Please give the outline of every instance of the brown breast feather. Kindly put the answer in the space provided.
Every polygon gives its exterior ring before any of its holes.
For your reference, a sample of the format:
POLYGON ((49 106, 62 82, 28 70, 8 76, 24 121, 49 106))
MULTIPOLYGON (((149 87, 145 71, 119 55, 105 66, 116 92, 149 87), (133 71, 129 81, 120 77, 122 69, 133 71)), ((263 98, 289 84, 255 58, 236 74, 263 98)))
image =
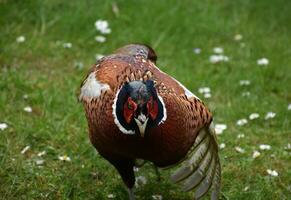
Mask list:
MULTIPOLYGON (((152 79, 155 83, 155 86, 159 94, 164 100, 166 107, 168 116, 166 122, 158 127, 159 131, 153 135, 153 139, 165 144, 166 153, 176 152, 177 157, 172 159, 171 163, 177 161, 178 157, 183 157, 194 142, 197 134, 199 130, 211 122, 211 114, 200 100, 194 97, 188 98, 185 94, 184 89, 171 77, 159 70, 154 63, 141 57, 137 57, 117 54, 105 57, 94 66, 92 68, 90 72, 95 72, 96 79, 102 83, 107 83, 110 87, 110 91, 106 91, 106 95, 100 95, 102 100, 98 99, 88 104, 87 109, 87 113, 93 113, 91 108, 95 108, 102 103, 103 108, 109 122, 104 122, 104 118, 99 120, 111 127, 113 122, 115 129, 116 127, 112 119, 112 110, 111 106, 117 90, 127 81, 152 79), (178 145, 180 149, 173 148, 178 145), (179 127, 179 131, 177 133, 177 127, 179 127), (108 110, 104 110, 105 106, 108 110)), ((92 123, 97 124, 96 119, 92 122, 92 117, 88 116, 86 117, 91 119, 92 123)), ((160 164, 164 164, 171 161, 165 158, 165 161, 160 164)), ((116 133, 120 134, 120 138, 124 136, 117 129, 116 133)), ((158 145, 160 149, 162 145, 158 145)), ((104 124, 99 124, 103 126, 104 128, 104 124)), ((94 135, 90 137, 94 138, 94 135)))

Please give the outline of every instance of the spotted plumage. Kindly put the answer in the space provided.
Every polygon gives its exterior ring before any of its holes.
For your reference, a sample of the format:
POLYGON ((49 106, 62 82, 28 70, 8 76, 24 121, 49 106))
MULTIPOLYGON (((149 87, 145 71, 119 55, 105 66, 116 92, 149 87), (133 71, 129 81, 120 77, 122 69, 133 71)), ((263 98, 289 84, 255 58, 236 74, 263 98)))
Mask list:
POLYGON ((153 49, 147 46, 131 44, 123 47, 98 61, 92 68, 83 82, 81 87, 79 99, 83 102, 88 123, 90 140, 100 154, 112 164, 118 171, 129 190, 130 198, 134 199, 132 190, 135 180, 133 168, 137 159, 148 160, 158 167, 178 166, 177 171, 171 176, 171 180, 176 183, 181 182, 184 191, 195 190, 194 198, 200 198, 212 188, 212 199, 218 199, 220 187, 220 168, 217 143, 214 131, 211 127, 212 121, 212 115, 202 101, 175 79, 161 71, 156 65, 157 57, 153 49))

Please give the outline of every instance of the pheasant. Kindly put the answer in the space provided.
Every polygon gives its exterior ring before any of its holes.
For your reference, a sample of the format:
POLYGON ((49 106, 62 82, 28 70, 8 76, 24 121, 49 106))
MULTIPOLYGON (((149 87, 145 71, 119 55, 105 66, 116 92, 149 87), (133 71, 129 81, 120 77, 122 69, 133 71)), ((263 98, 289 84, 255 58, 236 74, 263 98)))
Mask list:
POLYGON ((88 123, 90 141, 102 157, 109 161, 117 170, 128 189, 130 200, 135 199, 133 190, 135 182, 134 167, 137 160, 143 160, 151 162, 159 168, 165 168, 171 166, 178 166, 170 178, 172 182, 179 183, 184 191, 194 190, 194 199, 200 199, 211 190, 211 199, 219 199, 221 180, 221 169, 218 151, 218 146, 212 120, 212 115, 201 100, 178 81, 160 70, 156 65, 157 57, 155 51, 147 45, 135 44, 129 44, 118 49, 110 55, 103 57, 94 65, 81 85, 79 100, 83 103, 88 123))

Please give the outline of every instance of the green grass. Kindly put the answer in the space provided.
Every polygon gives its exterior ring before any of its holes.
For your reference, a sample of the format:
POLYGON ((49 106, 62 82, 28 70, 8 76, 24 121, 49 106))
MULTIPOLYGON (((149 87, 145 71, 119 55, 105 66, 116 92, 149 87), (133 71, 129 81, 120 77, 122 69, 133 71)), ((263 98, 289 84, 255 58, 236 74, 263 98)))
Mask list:
MULTIPOLYGON (((223 182, 222 191, 226 199, 291 199, 291 153, 283 149, 291 140, 291 111, 286 110, 291 101, 291 14, 290 10, 291 2, 287 0, 252 0, 160 1, 116 1, 119 11, 118 15, 112 12, 113 1, 68 1, 46 0, 16 1, 1 0, 0 8, 0 123, 6 122, 9 127, 0 133, 0 199, 107 199, 108 194, 115 194, 117 199, 126 199, 127 195, 119 176, 112 166, 97 154, 88 139, 87 126, 82 105, 77 102, 76 94, 80 84, 87 71, 95 61, 95 54, 108 54, 118 47, 131 42, 147 43, 155 48, 159 57, 158 67, 182 82, 196 94, 199 87, 208 86, 212 91, 212 98, 204 100, 214 114, 216 123, 224 123, 228 125, 228 129, 218 137, 219 142, 227 145, 221 152, 223 182), (112 32, 103 44, 97 43, 93 38, 98 34, 94 26, 96 19, 108 19, 112 32), (228 63, 210 64, 209 59, 215 46, 221 46, 230 59, 228 63), (235 124, 238 119, 246 118, 253 112, 260 113, 260 118, 240 127, 235 124), (258 144, 270 144, 273 148, 269 151, 263 151, 260 157, 252 159, 252 151, 258 148, 258 144), (37 153, 44 150, 48 153, 42 158, 46 162, 40 166, 36 165, 37 153), (271 63, 264 67, 256 65, 256 60, 265 56, 271 63), (279 171, 279 177, 269 177, 265 171, 270 168, 279 171), (277 114, 275 118, 267 121, 263 117, 271 110, 277 114), (63 162, 57 157, 64 154, 70 155, 72 162, 63 162), (74 45, 71 49, 65 49, 57 43, 70 42, 74 45), (246 79, 252 81, 250 86, 240 86, 239 81, 246 79), (16 43, 16 37, 23 35, 27 38, 24 43, 16 43), (243 39, 239 43, 232 38, 238 33, 243 34, 243 39), (235 145, 245 149, 245 154, 239 154, 234 149, 235 145), (203 50, 198 56, 191 50, 197 46, 203 50), (33 110, 32 114, 24 112, 23 108, 29 105, 33 110), (24 155, 19 152, 27 145, 32 146, 24 155), (80 69, 73 66, 78 61, 85 65, 80 69), (244 91, 250 91, 250 97, 241 97, 244 91), (237 139, 237 134, 245 133, 245 138, 237 139), (243 41, 246 47, 240 47, 243 41), (22 98, 27 93, 28 99, 22 98), (245 186, 250 189, 244 191, 245 186)), ((161 183, 157 182, 152 167, 148 164, 136 174, 145 176, 149 182, 136 190, 137 199, 151 199, 152 194, 162 194, 165 199, 186 199, 190 197, 168 181, 169 171, 162 171, 163 179, 161 183)))

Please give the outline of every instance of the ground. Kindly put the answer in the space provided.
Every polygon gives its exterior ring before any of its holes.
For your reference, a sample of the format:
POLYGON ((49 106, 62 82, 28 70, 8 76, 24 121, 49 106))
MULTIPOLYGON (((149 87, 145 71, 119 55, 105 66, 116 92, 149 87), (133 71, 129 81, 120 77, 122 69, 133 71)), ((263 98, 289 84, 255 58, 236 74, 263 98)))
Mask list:
MULTIPOLYGON (((287 110, 291 102, 291 14, 290 9, 291 1, 285 0, 252 0, 160 1, 61 1, 53 0, 37 1, 33 0, 15 1, 1 0, 0 5, 0 128, 0 195, 0 199, 107 199, 110 194, 117 199, 126 199, 127 195, 119 176, 112 166, 98 155, 90 143, 88 137, 87 125, 82 106, 77 100, 78 88, 87 71, 95 62, 96 54, 106 54, 125 44, 136 42, 149 44, 155 49, 159 57, 157 65, 164 71, 176 78, 203 100, 213 113, 215 122, 228 126, 218 137, 218 141, 226 146, 220 152, 222 167, 222 199, 291 199, 291 156, 289 143, 291 143, 291 110, 287 110), (106 40, 103 44, 96 41, 94 36, 101 35, 93 24, 100 19, 108 21, 111 34, 104 34, 106 40), (223 48, 227 61, 210 62, 210 56, 216 54, 212 49, 216 47, 223 48), (202 86, 211 88, 210 99, 199 93, 202 86), (271 150, 262 150, 258 147, 262 144, 270 145, 271 150), (260 118, 249 120, 250 113, 258 113, 260 118), (265 120, 267 112, 276 113, 275 117, 265 120), (240 126, 236 123, 241 119, 247 119, 248 123, 240 126), (260 58, 266 58, 263 66, 257 63, 260 58), (253 158, 253 151, 260 151, 260 156, 253 158), (249 81, 249 85, 240 84, 241 79, 249 81), (270 175, 268 169, 277 171, 270 175), (46 155, 37 155, 44 150, 46 155), (65 161, 60 160, 59 156, 64 156, 65 161)), ((189 199, 192 194, 185 194, 176 186, 172 185, 168 179, 170 171, 162 171, 162 181, 157 183, 154 171, 149 163, 136 174, 146 178, 147 183, 137 188, 136 193, 138 199, 151 199, 154 194, 162 195, 164 199, 189 199)))

